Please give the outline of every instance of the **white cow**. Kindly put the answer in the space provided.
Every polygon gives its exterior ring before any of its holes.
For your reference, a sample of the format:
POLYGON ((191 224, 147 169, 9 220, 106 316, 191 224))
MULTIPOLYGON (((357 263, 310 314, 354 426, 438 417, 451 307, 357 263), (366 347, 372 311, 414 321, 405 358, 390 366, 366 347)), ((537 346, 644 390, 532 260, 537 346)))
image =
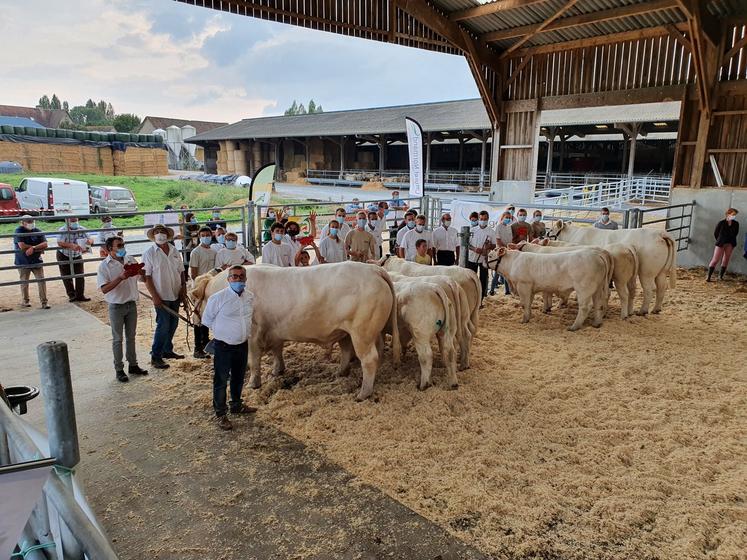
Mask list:
MULTIPOLYGON (((599 248, 605 250, 611 255, 614 267, 613 276, 613 282, 621 301, 621 319, 626 319, 633 311, 633 300, 635 296, 636 280, 638 269, 638 260, 636 251, 632 246, 626 243, 614 243, 599 248)), ((538 243, 518 243, 519 250, 538 253, 555 253, 573 251, 587 246, 561 241, 554 241, 545 239, 538 243)))
POLYGON ((458 282, 466 297, 469 310, 469 320, 459 336, 460 354, 460 369, 467 369, 469 365, 469 357, 472 341, 477 332, 479 316, 479 308, 481 301, 481 288, 478 276, 471 270, 455 266, 430 266, 422 265, 392 256, 387 256, 378 261, 388 271, 398 272, 403 275, 416 277, 423 276, 443 275, 451 278, 458 282))
MULTIPOLYGON (((247 266, 247 287, 254 295, 254 305, 249 353, 251 374, 250 387, 258 389, 261 385, 260 359, 264 352, 272 351, 275 359, 273 374, 278 375, 284 371, 283 346, 286 341, 307 342, 328 346, 338 341, 341 348, 341 363, 339 372, 342 376, 349 371, 351 359, 355 355, 359 358, 363 372, 361 388, 356 398, 361 401, 372 394, 376 374, 383 349, 382 331, 388 326, 392 335, 392 352, 395 365, 400 363, 400 351, 397 302, 393 284, 387 273, 378 266, 353 262, 347 262, 314 267, 298 267, 284 268, 267 265, 247 266), (329 278, 346 286, 345 290, 330 289, 329 278)), ((198 319, 208 297, 227 286, 227 270, 214 276, 210 273, 198 277, 190 294, 195 302, 195 314, 198 319)))
POLYGON ((400 336, 403 356, 406 351, 407 343, 412 339, 420 364, 420 374, 418 378, 418 387, 423 390, 430 386, 433 357, 431 341, 434 336, 438 339, 440 352, 446 369, 448 383, 453 389, 459 385, 456 375, 456 351, 455 344, 457 320, 454 305, 444 289, 439 284, 420 278, 408 277, 392 272, 398 307, 400 336))
POLYGON ((568 330, 574 331, 580 328, 591 311, 594 310, 592 325, 599 328, 602 323, 603 307, 608 295, 608 287, 613 271, 612 259, 606 251, 590 247, 564 253, 550 254, 536 254, 507 249, 503 247, 491 252, 488 258, 488 265, 511 281, 524 307, 523 323, 528 322, 531 316, 531 304, 535 293, 562 293, 576 290, 578 304, 577 318, 568 330))
POLYGON ((638 275, 643 291, 643 301, 638 314, 645 315, 649 312, 649 306, 655 293, 655 302, 652 312, 659 313, 668 287, 672 288, 676 287, 676 251, 674 241, 666 232, 650 229, 634 229, 604 230, 591 227, 582 227, 572 226, 560 220, 554 223, 548 234, 549 237, 585 245, 605 246, 614 243, 625 243, 634 246, 638 259, 638 275), (670 279, 667 286, 667 275, 670 279))

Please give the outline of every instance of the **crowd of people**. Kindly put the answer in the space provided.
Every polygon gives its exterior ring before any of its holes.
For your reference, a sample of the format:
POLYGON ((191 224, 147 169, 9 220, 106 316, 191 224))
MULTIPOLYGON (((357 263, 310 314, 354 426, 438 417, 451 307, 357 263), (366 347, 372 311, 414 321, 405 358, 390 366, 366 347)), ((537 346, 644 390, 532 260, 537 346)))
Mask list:
MULTIPOLYGON (((253 295, 246 288, 246 266, 255 264, 255 256, 243 245, 216 208, 203 225, 184 207, 177 228, 158 224, 146 231, 151 244, 142 254, 141 264, 128 254, 122 232, 115 229, 110 216, 103 216, 100 229, 95 239, 75 217, 67 218, 57 234, 56 260, 70 302, 86 301, 83 255, 99 244, 101 260, 95 281, 109 308, 115 378, 126 383, 131 375, 148 375, 139 365, 136 353, 137 309, 141 283, 155 307, 156 325, 152 340, 150 365, 157 369, 169 369, 168 361, 185 358, 174 350, 173 339, 179 325, 181 304, 187 305, 187 282, 211 271, 228 270, 228 286, 209 298, 200 325, 194 325, 194 358, 214 360, 214 410, 221 429, 232 429, 227 413, 244 414, 256 411, 242 403, 241 395, 248 358, 248 343, 253 295), (181 240, 181 252, 173 243, 181 240), (226 404, 226 389, 231 399, 226 404)), ((264 223, 262 262, 283 267, 301 267, 351 261, 372 262, 388 253, 422 265, 454 266, 459 262, 461 242, 450 213, 443 213, 436 227, 428 229, 426 216, 409 207, 396 190, 390 200, 363 205, 357 200, 336 210, 333 218, 318 231, 316 213, 309 214, 309 232, 301 236, 301 226, 286 208, 268 208, 264 223), (384 249, 384 232, 389 231, 389 247, 384 249)), ((506 295, 510 294, 509 282, 496 273, 489 284, 488 255, 493 248, 545 238, 547 229, 540 209, 532 212, 510 205, 503 211, 497 224, 492 224, 487 209, 469 214, 470 236, 465 264, 479 276, 483 299, 503 284, 506 295)), ((41 255, 49 248, 45 234, 37 228, 33 216, 22 216, 14 238, 15 260, 21 280, 22 305, 29 308, 29 279, 34 274, 42 309, 49 309, 41 255)), ((706 280, 711 281, 715 268, 720 264, 719 278, 723 278, 739 234, 738 210, 730 207, 715 229, 716 244, 706 280)), ((619 229, 608 208, 602 208, 594 227, 609 230, 619 229)))

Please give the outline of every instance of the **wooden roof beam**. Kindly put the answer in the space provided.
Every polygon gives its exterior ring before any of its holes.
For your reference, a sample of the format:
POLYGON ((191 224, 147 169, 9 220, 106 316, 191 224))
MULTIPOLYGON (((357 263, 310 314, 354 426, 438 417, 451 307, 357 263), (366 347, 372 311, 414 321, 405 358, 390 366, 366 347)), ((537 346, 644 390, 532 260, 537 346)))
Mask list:
POLYGON ((635 4, 558 19, 546 25, 546 22, 517 27, 483 34, 479 38, 489 43, 527 35, 553 31, 634 16, 680 7, 680 0, 652 0, 652 1, 635 4))
POLYGON ((453 21, 462 21, 482 17, 493 14, 516 8, 525 7, 548 1, 546 0, 497 0, 490 3, 455 11, 449 14, 449 19, 453 21))
POLYGON ((721 38, 721 25, 717 19, 705 10, 703 3, 698 0, 677 0, 678 6, 685 15, 688 20, 696 20, 696 24, 700 29, 713 47, 718 46, 721 38))
POLYGON ((563 6, 531 32, 526 34, 515 43, 512 45, 503 53, 502 58, 506 57, 512 52, 516 50, 535 35, 540 33, 571 8, 579 1, 577 0, 568 0, 563 6))

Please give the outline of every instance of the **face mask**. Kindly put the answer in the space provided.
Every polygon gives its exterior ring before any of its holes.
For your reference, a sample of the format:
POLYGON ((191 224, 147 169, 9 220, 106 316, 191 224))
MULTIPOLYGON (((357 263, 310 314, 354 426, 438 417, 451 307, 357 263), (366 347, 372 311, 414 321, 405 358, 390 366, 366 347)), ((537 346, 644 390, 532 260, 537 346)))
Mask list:
POLYGON ((505 225, 509 225, 511 223, 511 219, 509 218, 504 218, 502 221, 503 224, 505 225))
POLYGON ((122 248, 118 250, 115 253, 118 258, 122 258, 126 256, 126 249, 122 248))
POLYGON ((212 215, 214 219, 216 219, 220 218, 220 213, 213 213, 213 215, 212 215))
POLYGON ((156 243, 156 244, 161 245, 166 243, 168 238, 167 234, 163 233, 158 233, 154 235, 154 239, 156 243))
POLYGON ((486 227, 488 222, 486 221, 488 220, 479 220, 479 226, 482 228, 486 227))
POLYGON ((473 219, 469 221, 472 226, 477 226, 478 224, 478 220, 476 219, 473 219))
POLYGON ((726 218, 729 221, 733 221, 736 217, 737 216, 731 215, 727 215, 726 218))
POLYGON ((601 221, 606 223, 607 222, 610 220, 609 215, 605 214, 604 213, 601 217, 601 221))
POLYGON ((197 224, 198 223, 196 218, 193 218, 189 221, 193 224, 197 224))
POLYGON ((211 237, 207 236, 203 237, 200 237, 200 243, 205 246, 209 246, 210 245, 212 240, 211 237))
POLYGON ((73 229, 74 230, 79 229, 79 223, 77 222, 70 222, 69 225, 69 229, 73 229))
POLYGON ((444 219, 443 224, 445 228, 449 228, 452 222, 450 221, 452 220, 445 220, 444 219))
POLYGON ((33 230, 35 226, 35 222, 31 222, 23 224, 23 227, 27 230, 33 230))
POLYGON ((423 231, 424 227, 423 225, 416 225, 415 230, 419 233, 423 231))
POLYGON ((272 212, 268 214, 268 218, 273 219, 275 219, 276 216, 274 212, 272 212))
POLYGON ((220 235, 216 237, 217 242, 221 244, 223 244, 225 240, 225 239, 224 235, 220 235))
POLYGON ((366 223, 366 219, 360 218, 357 219, 357 224, 359 228, 363 228, 364 227, 366 223))
POLYGON ((273 236, 274 240, 277 241, 282 241, 283 237, 283 234, 279 233, 275 233, 273 236))
POLYGON ((338 228, 330 228, 329 231, 331 236, 336 236, 338 233, 338 228))
POLYGON ((336 219, 340 221, 344 221, 345 217, 345 215, 338 215, 337 214, 336 219))
POLYGON ((372 228, 375 228, 378 222, 378 220, 374 219, 370 221, 370 224, 372 228))
POLYGON ((515 211, 514 209, 510 209, 509 211, 512 217, 513 215, 514 217, 515 211))
POLYGON ((413 229, 415 226, 416 225, 414 221, 408 221, 406 224, 409 229, 413 229))
POLYGON ((541 222, 542 220, 542 216, 540 215, 533 217, 533 221, 537 222, 541 222))
POLYGON ((227 240, 225 243, 227 249, 235 249, 237 245, 237 242, 233 240, 227 240))
POLYGON ((526 220, 526 216, 524 215, 519 215, 517 219, 520 222, 525 222, 526 220))
POLYGON ((229 285, 233 291, 240 295, 241 294, 242 294, 245 288, 246 284, 246 282, 238 281, 230 281, 229 285))

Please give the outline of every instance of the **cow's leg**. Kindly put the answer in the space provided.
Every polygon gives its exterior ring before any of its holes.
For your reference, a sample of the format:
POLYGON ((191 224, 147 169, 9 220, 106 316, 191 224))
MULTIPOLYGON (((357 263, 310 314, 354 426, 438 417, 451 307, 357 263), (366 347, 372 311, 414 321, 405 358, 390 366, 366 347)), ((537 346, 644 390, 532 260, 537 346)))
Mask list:
POLYGON ((458 388, 458 381, 456 373, 457 369, 455 335, 452 333, 442 333, 442 332, 437 335, 440 352, 446 369, 448 385, 452 388, 458 388))
POLYGON ((549 314, 551 311, 553 294, 547 291, 543 291, 543 313, 549 314))
POLYGON ((249 348, 249 359, 250 373, 249 386, 254 389, 257 389, 261 387, 261 362, 262 352, 259 347, 255 342, 250 341, 249 348))
POLYGON ((408 345, 411 339, 411 335, 409 329, 402 327, 404 328, 400 328, 400 336, 401 356, 401 360, 404 361, 405 357, 408 347, 408 345))
POLYGON ((616 280, 614 284, 617 292, 619 296, 621 304, 621 319, 626 320, 629 314, 628 312, 629 306, 629 296, 628 283, 616 280))
POLYGON ((350 371, 351 363, 354 352, 352 342, 350 337, 346 337, 339 341, 341 361, 338 371, 338 376, 347 376, 350 371))
POLYGON ((519 292, 519 297, 524 309, 524 313, 521 323, 526 323, 530 321, 531 315, 531 306, 533 297, 533 292, 531 288, 527 287, 527 288, 519 292))
POLYGON ((628 291, 628 316, 632 316, 634 313, 634 301, 636 293, 637 285, 637 277, 634 273, 629 280, 627 285, 628 291))
POLYGON ((609 289, 607 288, 596 291, 592 297, 593 312, 592 327, 598 328, 602 326, 603 319, 606 299, 609 297, 609 289))
POLYGON ((455 335, 458 339, 460 356, 459 369, 464 370, 469 369, 470 365, 470 351, 473 337, 472 334, 468 328, 462 328, 460 332, 455 335))
POLYGON ((582 295, 577 292, 578 312, 574 323, 567 330, 574 331, 580 329, 592 309, 593 303, 592 299, 587 295, 582 295))
POLYGON ((277 376, 282 375, 285 371, 285 364, 283 354, 283 343, 273 346, 272 351, 274 358, 274 365, 272 375, 277 376))
POLYGON ((351 336, 354 350, 360 361, 362 370, 362 383, 361 388, 355 399, 361 401, 370 397, 373 392, 374 383, 379 363, 379 355, 376 346, 375 340, 363 340, 354 336, 351 336))
POLYGON ((430 342, 430 337, 418 337, 416 335, 413 339, 415 348, 417 353, 420 366, 420 378, 418 383, 418 387, 421 391, 431 386, 431 375, 433 358, 433 354, 430 342))
POLYGON ((666 273, 661 273, 655 278, 656 293, 656 297, 654 307, 652 311, 655 315, 656 314, 660 313, 662 309, 662 305, 665 297, 668 286, 668 277, 666 273))
POLYGON ((655 290, 656 285, 654 279, 649 277, 641 278, 641 282, 643 291, 643 301, 640 309, 638 313, 640 315, 647 315, 649 311, 649 306, 653 298, 655 290))

